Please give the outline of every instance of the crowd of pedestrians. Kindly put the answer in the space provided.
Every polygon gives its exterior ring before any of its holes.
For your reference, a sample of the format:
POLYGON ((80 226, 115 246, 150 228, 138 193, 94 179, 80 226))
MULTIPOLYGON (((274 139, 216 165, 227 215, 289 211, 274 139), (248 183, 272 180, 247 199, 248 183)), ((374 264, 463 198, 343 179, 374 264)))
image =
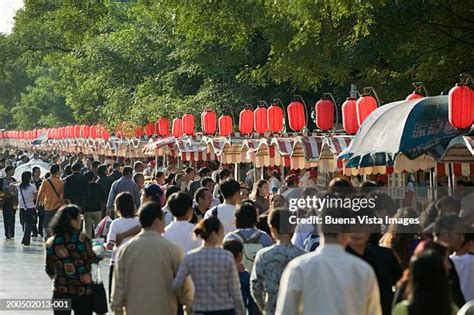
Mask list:
POLYGON ((74 314, 91 314, 96 310, 97 296, 94 267, 103 257, 103 252, 93 247, 92 238, 104 238, 104 249, 111 251, 107 305, 114 314, 187 314, 208 315, 281 314, 364 315, 473 314, 474 284, 474 193, 466 189, 463 195, 441 196, 428 205, 419 207, 401 207, 384 191, 382 182, 366 181, 356 188, 347 178, 337 177, 324 189, 315 186, 317 171, 290 172, 283 180, 277 170, 269 169, 260 181, 256 171, 248 172, 244 180, 234 179, 229 168, 210 164, 196 169, 190 167, 180 168, 155 166, 154 162, 100 162, 80 154, 71 156, 46 154, 29 157, 23 152, 5 152, 1 157, 1 186, 3 194, 3 215, 5 239, 13 240, 17 208, 23 231, 22 246, 29 246, 32 237, 44 237, 46 249, 46 271, 54 283, 53 298, 71 298, 74 314), (327 205, 317 210, 301 207, 295 212, 288 209, 292 200, 314 196, 321 198, 374 198, 375 207, 363 206, 357 211, 341 206, 327 205), (16 168, 27 162, 31 157, 50 164, 47 174, 42 174, 38 168, 22 172, 18 181, 14 177, 16 168), (363 223, 362 217, 391 218, 395 220, 422 219, 408 224, 363 223), (292 220, 295 215, 299 218, 323 217, 319 224, 300 221, 295 225, 292 220), (108 223, 100 234, 97 228, 103 222, 108 223))

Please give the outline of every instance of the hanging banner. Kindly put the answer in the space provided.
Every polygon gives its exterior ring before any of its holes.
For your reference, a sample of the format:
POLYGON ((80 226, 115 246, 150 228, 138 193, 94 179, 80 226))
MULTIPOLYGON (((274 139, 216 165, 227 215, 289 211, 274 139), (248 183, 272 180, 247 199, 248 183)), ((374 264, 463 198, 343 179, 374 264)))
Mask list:
POLYGON ((405 174, 403 173, 394 173, 388 175, 388 193, 391 198, 396 199, 404 199, 405 197, 405 174))

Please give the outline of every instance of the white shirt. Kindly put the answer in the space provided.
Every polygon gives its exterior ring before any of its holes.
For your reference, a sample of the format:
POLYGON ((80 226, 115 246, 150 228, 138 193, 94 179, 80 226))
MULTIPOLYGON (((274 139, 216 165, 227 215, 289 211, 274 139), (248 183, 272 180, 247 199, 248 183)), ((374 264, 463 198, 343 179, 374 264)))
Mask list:
POLYGON ((18 194, 18 204, 20 209, 26 209, 35 208, 35 198, 34 194, 38 192, 35 185, 30 183, 28 187, 24 188, 20 188, 20 184, 16 184, 16 186, 18 194))
POLYGON ((168 206, 169 205, 165 205, 162 209, 164 217, 165 225, 165 227, 169 225, 173 220, 173 217, 168 206))
MULTIPOLYGON (((224 203, 217 206, 217 217, 221 222, 224 228, 224 235, 225 235, 230 232, 236 230, 234 213, 236 208, 235 205, 228 204, 224 203)), ((212 217, 212 207, 211 209, 207 211, 204 217, 206 219, 212 217)))
POLYGON ((460 256, 452 255, 451 254, 450 258, 453 262, 456 270, 459 276, 461 290, 464 296, 466 301, 474 300, 474 254, 465 254, 460 256))
MULTIPOLYGON (((137 217, 129 218, 125 218, 119 217, 121 218, 114 219, 111 224, 109 230, 107 237, 107 243, 115 244, 117 235, 123 233, 132 229, 140 225, 139 218, 137 217)), ((112 253, 110 262, 112 265, 115 261, 115 256, 118 249, 119 248, 128 241, 132 237, 128 237, 123 240, 119 246, 115 246, 112 253)))
POLYGON ((276 315, 320 315, 382 315, 380 301, 379 290, 375 274, 371 266, 356 256, 346 253, 342 246, 333 244, 319 246, 316 251, 300 256, 289 263, 282 275, 276 310, 276 315))
POLYGON ((175 220, 168 225, 165 229, 163 236, 168 240, 174 243, 180 247, 185 253, 202 245, 202 240, 196 238, 193 232, 195 225, 187 221, 179 221, 175 220))

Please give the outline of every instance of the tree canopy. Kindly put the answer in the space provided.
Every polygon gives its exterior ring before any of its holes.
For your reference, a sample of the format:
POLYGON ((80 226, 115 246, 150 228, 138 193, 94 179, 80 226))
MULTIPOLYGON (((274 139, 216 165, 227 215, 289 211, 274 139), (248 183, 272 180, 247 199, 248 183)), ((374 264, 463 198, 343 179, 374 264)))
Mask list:
POLYGON ((103 123, 112 127, 125 120, 139 126, 165 115, 173 117, 189 112, 197 114, 206 108, 237 115, 245 103, 258 104, 259 100, 281 99, 287 104, 295 94, 301 94, 310 106, 325 92, 332 92, 340 105, 348 95, 351 85, 375 87, 383 103, 405 98, 412 90, 411 81, 423 81, 431 94, 438 94, 449 89, 458 79, 459 73, 474 69, 474 3, 470 1, 438 0, 372 0, 362 1, 340 0, 220 0, 198 1, 104 0, 98 1, 58 0, 25 0, 25 7, 17 12, 12 34, 0 35, 0 128, 32 128, 57 126, 73 123, 103 123))

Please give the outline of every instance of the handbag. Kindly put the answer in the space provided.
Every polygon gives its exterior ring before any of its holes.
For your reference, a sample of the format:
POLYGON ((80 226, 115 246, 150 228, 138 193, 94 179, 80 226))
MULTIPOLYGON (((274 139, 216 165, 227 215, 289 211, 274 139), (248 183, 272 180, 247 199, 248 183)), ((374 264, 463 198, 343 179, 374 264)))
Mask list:
POLYGON ((92 304, 93 312, 100 314, 106 314, 108 311, 108 304, 107 300, 106 293, 101 277, 99 264, 91 264, 92 287, 92 304))

